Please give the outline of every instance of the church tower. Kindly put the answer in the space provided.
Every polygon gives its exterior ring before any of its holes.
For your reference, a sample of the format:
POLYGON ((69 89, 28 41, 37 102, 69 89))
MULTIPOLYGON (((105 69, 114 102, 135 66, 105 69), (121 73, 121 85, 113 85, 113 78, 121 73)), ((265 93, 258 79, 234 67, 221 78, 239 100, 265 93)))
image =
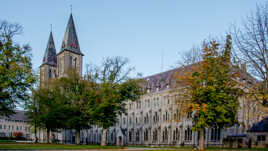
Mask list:
POLYGON ((43 84, 46 85, 49 81, 49 80, 57 77, 57 63, 56 50, 53 38, 52 32, 50 32, 50 33, 47 45, 43 59, 42 64, 40 67, 40 84, 43 85, 43 84))
POLYGON ((82 75, 82 60, 83 54, 81 53, 79 44, 78 40, 74 23, 72 14, 70 14, 69 20, 67 26, 62 44, 61 49, 61 50, 57 55, 58 64, 57 65, 57 69, 58 77, 62 77, 67 75, 68 70, 73 69, 74 69, 80 74, 78 75, 82 75))

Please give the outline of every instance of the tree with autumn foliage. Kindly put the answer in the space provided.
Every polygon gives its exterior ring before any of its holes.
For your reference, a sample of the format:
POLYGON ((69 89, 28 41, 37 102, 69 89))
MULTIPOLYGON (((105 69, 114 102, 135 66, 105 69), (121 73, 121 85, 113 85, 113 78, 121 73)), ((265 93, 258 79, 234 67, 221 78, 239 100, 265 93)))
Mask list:
POLYGON ((236 78, 237 74, 231 69, 235 68, 230 64, 231 42, 231 36, 227 35, 225 46, 222 51, 219 49, 219 45, 216 41, 212 41, 208 44, 204 46, 203 51, 203 57, 201 62, 192 65, 190 73, 180 76, 180 82, 186 82, 186 88, 188 96, 188 101, 187 109, 193 113, 193 125, 192 130, 200 132, 199 148, 200 150, 204 149, 204 140, 205 128, 223 128, 232 126, 237 123, 237 112, 239 105, 238 97, 240 93, 240 89, 237 85, 236 78))

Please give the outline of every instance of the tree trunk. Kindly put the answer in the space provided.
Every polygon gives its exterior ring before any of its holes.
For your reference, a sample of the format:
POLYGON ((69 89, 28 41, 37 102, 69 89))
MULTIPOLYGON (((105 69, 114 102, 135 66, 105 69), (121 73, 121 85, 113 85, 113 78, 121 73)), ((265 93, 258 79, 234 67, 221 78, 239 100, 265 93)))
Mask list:
POLYGON ((48 128, 46 133, 47 137, 47 143, 50 143, 50 130, 48 128))
POLYGON ((80 143, 80 129, 76 129, 76 144, 79 145, 80 143))
POLYGON ((37 132, 36 122, 35 124, 34 132, 35 134, 35 143, 39 142, 38 141, 37 132))
POLYGON ((101 142, 101 146, 106 146, 106 140, 107 130, 108 129, 104 128, 102 130, 102 137, 101 142))
POLYGON ((204 131, 203 127, 200 131, 200 136, 198 149, 200 150, 204 150, 204 144, 205 142, 204 137, 205 134, 204 131))

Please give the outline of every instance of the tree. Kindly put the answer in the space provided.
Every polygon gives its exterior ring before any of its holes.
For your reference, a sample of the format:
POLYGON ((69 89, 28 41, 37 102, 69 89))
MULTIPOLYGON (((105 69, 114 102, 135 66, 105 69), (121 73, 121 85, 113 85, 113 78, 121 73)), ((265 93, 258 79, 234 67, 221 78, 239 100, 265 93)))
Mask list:
POLYGON ((12 134, 14 138, 19 139, 23 137, 23 133, 21 132, 13 132, 13 134, 12 134))
POLYGON ((51 131, 57 131, 63 128, 68 129, 76 129, 76 144, 80 144, 80 130, 85 129, 90 127, 91 117, 91 110, 92 110, 90 102, 94 102, 95 98, 95 90, 96 84, 88 80, 84 80, 76 71, 71 68, 66 77, 62 77, 57 79, 51 79, 49 82, 49 87, 40 87, 35 91, 33 91, 33 97, 32 101, 28 105, 28 114, 31 124, 41 128, 45 128, 47 131, 47 143, 49 143, 49 137, 51 131))
POLYGON ((17 24, 11 24, 5 21, 0 21, 0 116, 7 116, 14 113, 14 109, 21 101, 25 101, 29 99, 30 95, 29 93, 32 86, 35 81, 32 71, 32 67, 30 55, 30 49, 29 45, 25 45, 21 46, 14 42, 14 36, 20 34, 22 30, 21 26, 17 24))
POLYGON ((89 79, 83 79, 76 71, 71 69, 67 76, 62 78, 56 79, 54 84, 53 89, 58 92, 61 97, 59 98, 65 101, 62 102, 66 109, 64 122, 65 124, 65 128, 71 129, 75 129, 76 131, 76 144, 80 144, 80 133, 81 129, 85 129, 90 128, 90 124, 93 119, 91 115, 92 109, 92 104, 96 99, 96 87, 97 87, 96 83, 95 83, 89 79))
POLYGON ((50 132, 53 131, 58 131, 59 129, 64 128, 66 124, 66 120, 68 117, 66 113, 69 111, 66 104, 66 100, 64 95, 61 95, 57 89, 42 87, 33 92, 33 96, 32 103, 29 103, 28 106, 27 114, 30 120, 30 124, 35 125, 35 128, 45 128, 46 130, 47 143, 50 143, 50 132))
POLYGON ((268 4, 267 2, 262 6, 257 6, 256 11, 247 16, 244 21, 242 27, 234 26, 231 31, 232 36, 234 39, 235 55, 238 61, 242 64, 246 64, 247 70, 256 78, 261 81, 255 83, 255 87, 251 89, 250 94, 254 96, 255 100, 261 100, 261 103, 266 106, 268 105, 268 48, 268 4))
POLYGON ((193 130, 200 132, 199 148, 200 150, 204 149, 204 134, 205 128, 220 128, 229 127, 233 125, 237 122, 236 116, 239 105, 238 98, 241 92, 237 82, 235 80, 238 75, 231 69, 235 67, 233 67, 230 62, 231 44, 231 37, 227 36, 226 42, 225 46, 220 53, 219 44, 215 41, 213 41, 209 44, 203 48, 203 61, 192 65, 189 74, 177 75, 180 81, 187 85, 185 89, 186 89, 188 93, 187 100, 190 102, 187 106, 188 110, 193 113, 193 130))
POLYGON ((201 47, 197 46, 194 46, 189 50, 179 54, 180 60, 178 61, 178 65, 183 66, 185 66, 193 64, 201 61, 202 59, 202 51, 201 47))
POLYGON ((128 60, 124 58, 118 57, 113 58, 108 58, 104 60, 101 67, 93 68, 89 70, 88 75, 89 79, 92 79, 98 83, 97 95, 97 99, 95 101, 93 109, 94 124, 96 124, 103 128, 102 131, 102 138, 101 145, 104 146, 106 145, 106 137, 107 129, 112 126, 116 124, 117 120, 117 116, 125 112, 125 106, 127 101, 134 101, 138 100, 143 93, 140 85, 142 81, 139 79, 133 79, 129 77, 129 73, 134 69, 127 67, 128 60))

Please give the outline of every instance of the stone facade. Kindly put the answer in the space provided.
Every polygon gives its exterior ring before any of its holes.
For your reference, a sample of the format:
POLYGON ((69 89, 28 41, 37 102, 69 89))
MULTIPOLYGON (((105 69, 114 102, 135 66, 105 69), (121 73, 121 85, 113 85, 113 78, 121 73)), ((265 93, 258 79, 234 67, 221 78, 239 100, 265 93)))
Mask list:
POLYGON ((66 75, 70 68, 75 69, 81 76, 82 74, 82 55, 78 54, 69 51, 63 50, 65 51, 61 51, 57 56, 58 63, 57 66, 57 73, 58 77, 59 77, 68 76, 66 75))
MULTIPOLYGON (((182 113, 185 111, 180 111, 182 103, 181 96, 184 94, 183 87, 175 87, 174 74, 181 71, 181 67, 176 69, 143 78, 148 82, 144 87, 148 92, 140 98, 137 102, 127 102, 127 113, 118 116, 118 123, 113 127, 109 128, 107 135, 107 143, 113 145, 142 145, 159 146, 172 145, 181 146, 198 145, 199 139, 199 132, 195 132, 191 130, 192 126, 192 117, 191 113, 182 113)), ((212 128, 206 128, 205 133, 205 144, 212 146, 219 146, 223 144, 223 140, 229 136, 233 136, 245 134, 247 129, 254 123, 260 120, 262 117, 257 105, 243 97, 239 98, 240 106, 237 117, 240 124, 226 129, 212 128)), ((100 143, 102 129, 98 127, 93 127, 92 129, 81 131, 81 139, 83 143, 100 143)), ((250 82, 249 77, 243 77, 243 75, 239 81, 243 82, 243 78, 247 78, 250 82)))
POLYGON ((14 133, 22 133, 22 137, 26 138, 27 139, 31 139, 31 132, 32 130, 30 125, 28 122, 28 118, 25 116, 24 111, 22 111, 16 110, 14 115, 12 115, 9 117, 1 117, 0 120, 0 137, 14 137, 14 133))

